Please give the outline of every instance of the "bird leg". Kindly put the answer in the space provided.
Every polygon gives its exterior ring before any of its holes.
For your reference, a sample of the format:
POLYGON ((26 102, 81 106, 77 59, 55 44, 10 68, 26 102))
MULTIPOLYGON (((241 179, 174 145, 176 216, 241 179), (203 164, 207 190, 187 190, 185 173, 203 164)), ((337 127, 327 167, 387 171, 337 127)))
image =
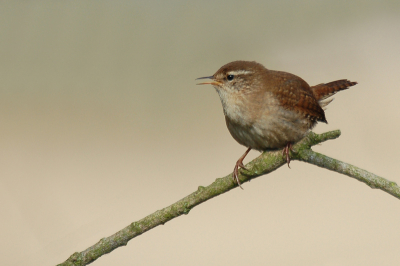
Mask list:
POLYGON ((286 159, 289 169, 290 168, 289 164, 290 162, 290 158, 289 153, 292 152, 293 152, 292 147, 292 143, 290 142, 289 141, 283 150, 282 156, 287 158, 286 159))
POLYGON ((239 159, 236 163, 234 169, 232 177, 237 183, 242 190, 243 188, 241 186, 240 182, 238 178, 238 174, 239 168, 240 167, 246 170, 247 170, 244 165, 243 162, 244 159, 247 155, 250 152, 251 148, 248 148, 246 151, 239 159))

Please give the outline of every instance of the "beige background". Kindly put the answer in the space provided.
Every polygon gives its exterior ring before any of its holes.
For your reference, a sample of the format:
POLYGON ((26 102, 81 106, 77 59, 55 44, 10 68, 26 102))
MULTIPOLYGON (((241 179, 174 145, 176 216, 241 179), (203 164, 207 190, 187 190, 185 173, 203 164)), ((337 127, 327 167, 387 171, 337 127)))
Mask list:
MULTIPOLYGON (((0 4, 0 212, 1 220, 0 265, 53 265, 62 262, 75 251, 81 251, 132 222, 168 205, 231 171, 237 159, 246 150, 231 138, 226 128, 219 99, 211 86, 196 86, 195 78, 212 74, 222 65, 234 60, 256 60, 271 69, 287 71, 300 76, 312 85, 344 78, 359 82, 357 86, 337 95, 327 111, 328 125, 320 124, 315 129, 316 133, 341 128, 343 136, 313 149, 356 165, 399 183, 400 87, 400 1, 305 1, 250 1, 242 2, 212 1, 153 1, 55 1, 51 2, 5 1, 0 4)), ((133 240, 127 245, 97 260, 93 265, 398 265, 400 258, 400 201, 382 191, 374 190, 348 177, 295 161, 288 170, 287 166, 244 185, 245 191, 237 189, 197 207, 186 216, 176 219, 133 240)), ((260 154, 252 151, 246 162, 260 154)))

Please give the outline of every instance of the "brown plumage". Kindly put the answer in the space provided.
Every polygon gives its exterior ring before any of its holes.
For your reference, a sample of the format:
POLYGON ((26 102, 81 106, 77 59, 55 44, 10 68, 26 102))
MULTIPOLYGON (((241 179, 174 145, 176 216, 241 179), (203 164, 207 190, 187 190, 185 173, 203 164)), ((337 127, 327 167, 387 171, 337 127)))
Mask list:
POLYGON ((327 122, 326 120, 324 111, 316 99, 310 86, 301 78, 292 74, 278 71, 266 70, 265 73, 269 73, 264 78, 264 82, 266 86, 270 86, 272 84, 277 84, 271 87, 278 88, 272 90, 275 96, 286 109, 294 111, 301 114, 309 120, 314 125, 316 121, 327 122))
POLYGON ((356 82, 352 82, 346 79, 342 79, 344 80, 339 80, 324 84, 319 84, 311 87, 311 89, 315 98, 319 101, 324 100, 327 98, 332 96, 339 91, 347 89, 352 86, 356 85, 358 83, 356 82))
POLYGON ((244 61, 234 61, 223 66, 212 76, 206 77, 213 81, 199 84, 212 84, 218 93, 222 104, 228 129, 234 139, 249 149, 237 162, 234 169, 233 176, 239 185, 238 172, 239 167, 243 167, 243 159, 251 149, 261 150, 259 151, 284 148, 284 152, 288 165, 290 161, 289 152, 291 145, 303 138, 307 132, 315 126, 318 121, 327 123, 323 107, 331 102, 326 99, 337 92, 358 84, 347 80, 340 80, 311 87, 300 77, 286 72, 269 70, 259 63, 244 61))

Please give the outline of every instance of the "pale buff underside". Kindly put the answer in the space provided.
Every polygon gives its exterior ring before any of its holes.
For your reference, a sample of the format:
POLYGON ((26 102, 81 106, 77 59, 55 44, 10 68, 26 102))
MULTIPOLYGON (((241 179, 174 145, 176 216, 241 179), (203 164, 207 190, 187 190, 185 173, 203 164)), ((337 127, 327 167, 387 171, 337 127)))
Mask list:
POLYGON ((217 91, 220 97, 223 107, 227 125, 230 132, 234 139, 244 146, 259 150, 277 149, 286 146, 289 142, 294 143, 302 139, 307 132, 313 127, 314 123, 312 123, 296 112, 280 108, 277 101, 270 92, 265 92, 254 97, 252 95, 243 95, 243 92, 227 92, 223 89, 219 88, 217 91), (244 96, 248 99, 252 98, 252 105, 245 104, 244 96))

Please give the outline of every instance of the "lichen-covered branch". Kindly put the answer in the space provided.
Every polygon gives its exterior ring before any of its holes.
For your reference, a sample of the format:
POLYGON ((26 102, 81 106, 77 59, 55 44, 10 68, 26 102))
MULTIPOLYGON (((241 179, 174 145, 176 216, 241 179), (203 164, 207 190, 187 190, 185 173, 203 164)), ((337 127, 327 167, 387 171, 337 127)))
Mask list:
POLYGON ((381 177, 352 165, 329 157, 319 153, 315 152, 310 149, 306 150, 302 150, 298 155, 296 159, 316 165, 320 167, 340 173, 354 178, 366 184, 372 188, 380 189, 400 199, 400 187, 396 183, 381 177))
MULTIPOLYGON (((231 173, 223 178, 218 178, 210 185, 206 187, 199 186, 198 190, 175 203, 140 220, 129 225, 113 235, 102 239, 97 243, 81 252, 77 252, 72 255, 63 263, 58 265, 67 266, 81 266, 86 265, 94 261, 101 256, 106 254, 121 246, 125 246, 129 240, 144 233, 149 230, 157 226, 162 225, 171 220, 183 214, 188 214, 192 208, 212 198, 237 187, 237 184, 233 181, 231 173)), ((353 177, 362 182, 372 187, 381 189, 400 199, 400 188, 394 183, 351 165, 347 164, 312 151, 311 147, 327 140, 334 139, 340 136, 340 130, 319 134, 311 132, 302 140, 293 146, 293 152, 290 157, 295 160, 300 160, 353 177)), ((244 183, 254 178, 271 172, 275 170, 286 163, 286 159, 282 155, 282 151, 275 151, 271 152, 265 152, 245 166, 248 171, 242 169, 239 176, 240 183, 244 183)))

